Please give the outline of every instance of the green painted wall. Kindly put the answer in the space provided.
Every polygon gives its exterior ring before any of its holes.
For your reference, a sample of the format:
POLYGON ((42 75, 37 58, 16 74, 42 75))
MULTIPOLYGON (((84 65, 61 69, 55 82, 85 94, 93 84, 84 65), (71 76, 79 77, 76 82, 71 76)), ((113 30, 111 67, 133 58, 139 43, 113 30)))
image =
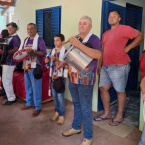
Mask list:
MULTIPOLYGON (((14 10, 14 14, 13 19, 14 23, 19 21, 19 29, 18 33, 22 41, 27 37, 27 32, 26 27, 28 23, 33 22, 35 23, 35 11, 38 9, 51 8, 49 7, 61 6, 61 33, 65 35, 66 39, 66 40, 72 36, 74 36, 79 33, 78 32, 78 26, 79 18, 84 15, 87 15, 91 17, 93 21, 93 25, 92 32, 93 33, 100 37, 101 27, 101 16, 102 4, 102 0, 58 0, 41 0, 41 2, 38 0, 20 0, 16 2, 16 6, 14 10)), ((94 88, 93 99, 93 111, 97 111, 98 97, 98 76, 96 79, 96 83, 94 88)), ((68 85, 66 82, 66 90, 65 97, 71 101, 71 97, 68 89, 68 85)), ((69 48, 69 44, 68 44, 64 46, 68 49, 69 48)))

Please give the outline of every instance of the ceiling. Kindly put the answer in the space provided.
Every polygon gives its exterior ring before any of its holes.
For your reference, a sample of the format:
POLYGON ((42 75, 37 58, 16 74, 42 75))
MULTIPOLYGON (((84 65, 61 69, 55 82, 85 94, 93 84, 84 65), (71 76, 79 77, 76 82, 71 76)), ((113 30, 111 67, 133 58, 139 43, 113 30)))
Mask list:
POLYGON ((12 8, 15 4, 15 0, 0 0, 0 11, 3 16, 10 8, 11 6, 12 8))

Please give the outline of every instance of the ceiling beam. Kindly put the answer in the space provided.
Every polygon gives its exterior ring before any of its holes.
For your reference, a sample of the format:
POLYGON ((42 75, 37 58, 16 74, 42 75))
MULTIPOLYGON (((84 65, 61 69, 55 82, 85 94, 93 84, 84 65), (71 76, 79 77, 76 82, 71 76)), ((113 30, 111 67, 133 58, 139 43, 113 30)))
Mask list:
POLYGON ((14 6, 14 2, 8 2, 0 1, 0 5, 5 6, 14 6))
POLYGON ((2 16, 9 10, 10 6, 6 6, 5 8, 1 13, 2 16))

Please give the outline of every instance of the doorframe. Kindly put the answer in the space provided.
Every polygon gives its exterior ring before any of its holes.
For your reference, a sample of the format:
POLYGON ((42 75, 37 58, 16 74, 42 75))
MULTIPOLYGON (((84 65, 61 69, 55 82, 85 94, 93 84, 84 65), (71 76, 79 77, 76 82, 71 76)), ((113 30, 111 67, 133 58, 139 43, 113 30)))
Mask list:
POLYGON ((113 1, 117 1, 115 0, 102 0, 102 7, 101 18, 101 31, 100 38, 102 38, 103 32, 103 26, 105 19, 104 21, 104 17, 103 19, 102 17, 105 13, 105 2, 113 1))
MULTIPOLYGON (((102 38, 103 32, 103 28, 104 18, 102 18, 103 14, 104 16, 105 10, 105 2, 114 1, 118 1, 116 0, 102 0, 102 7, 101 18, 101 31, 100 38, 102 38)), ((143 43, 142 52, 144 50, 145 36, 145 19, 144 22, 144 33, 143 31, 144 35, 143 43)))
MULTIPOLYGON (((104 18, 102 16, 104 15, 105 11, 105 2, 114 1, 118 1, 116 0, 102 0, 102 6, 101 19, 101 31, 100 38, 102 38, 103 32, 103 28, 104 18)), ((144 33, 143 31, 144 35, 143 44, 141 51, 142 49, 142 51, 145 50, 145 45, 144 47, 145 43, 145 19, 143 24, 144 26, 144 33)), ((140 113, 139 116, 139 127, 140 129, 141 122, 140 118, 141 119, 140 117, 140 113)), ((141 102, 140 103, 140 109, 142 109, 141 102)), ((143 111, 140 110, 139 112, 141 113, 143 111)), ((98 91, 99 93, 99 89, 98 87, 98 91)), ((100 104, 96 105, 99 106, 99 105, 100 104)), ((141 95, 141 90, 140 93, 141 95)), ((99 104, 99 99, 98 102, 99 104)), ((142 27, 143 27, 143 26, 142 25, 142 27)), ((99 109, 99 108, 98 107, 98 109, 99 109)))
MULTIPOLYGON (((106 7, 106 2, 115 1, 117 0, 102 0, 102 6, 101 19, 101 28, 100 39, 101 39, 103 34, 103 30, 104 26, 103 28, 104 25, 103 25, 105 22, 105 17, 103 17, 105 14, 106 9, 105 5, 106 7)), ((103 105, 101 99, 101 97, 99 97, 100 96, 99 93, 100 95, 99 91, 99 87, 98 87, 98 99, 97 110, 100 111, 101 111, 103 105)), ((98 79, 99 81, 99 78, 98 79)))
MULTIPOLYGON (((143 131, 141 130, 143 130, 144 122, 144 117, 143 112, 144 104, 142 98, 141 100, 141 96, 142 94, 140 90, 140 102, 139 115, 139 130, 143 131), (142 114, 141 115, 141 113, 142 113, 142 114)), ((144 47, 145 43, 145 19, 144 21, 144 30, 143 34, 144 34, 143 44, 142 51, 144 51, 145 49, 145 45, 144 47)))

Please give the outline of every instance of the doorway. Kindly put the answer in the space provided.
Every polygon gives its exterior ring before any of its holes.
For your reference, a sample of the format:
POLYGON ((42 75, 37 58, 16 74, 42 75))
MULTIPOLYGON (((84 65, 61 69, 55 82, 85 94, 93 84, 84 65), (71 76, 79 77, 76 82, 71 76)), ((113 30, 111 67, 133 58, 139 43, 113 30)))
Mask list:
MULTIPOLYGON (((101 37, 105 31, 110 29, 110 25, 108 23, 108 17, 111 10, 116 10, 120 12, 121 18, 120 24, 123 24, 128 25, 132 27, 141 31, 142 18, 142 14, 143 8, 138 6, 127 3, 126 2, 126 7, 118 5, 113 3, 113 0, 103 0, 102 5, 102 20, 101 37)), ((131 59, 131 67, 129 75, 126 89, 128 97, 128 101, 130 100, 131 101, 137 98, 137 99, 139 103, 140 94, 138 78, 139 77, 138 73, 139 67, 139 60, 140 50, 140 46, 137 47, 133 49, 128 53, 131 59), (136 98, 133 97, 136 96, 136 98)), ((117 102, 117 96, 116 92, 112 86, 109 91, 111 99, 110 98, 110 103, 111 105, 115 103, 113 102, 117 102)), ((101 102, 100 94, 99 92, 98 103, 98 109, 99 111, 103 109, 103 106, 101 102)), ((138 112, 137 121, 138 123, 139 117, 138 112)), ((130 39, 127 45, 132 42, 130 39)), ((139 110, 138 103, 137 108, 139 112, 139 110)), ((137 127, 138 125, 139 124, 134 125, 137 127)), ((137 106, 132 106, 135 107, 137 106)), ((115 0, 117 1, 119 0, 115 0)))

